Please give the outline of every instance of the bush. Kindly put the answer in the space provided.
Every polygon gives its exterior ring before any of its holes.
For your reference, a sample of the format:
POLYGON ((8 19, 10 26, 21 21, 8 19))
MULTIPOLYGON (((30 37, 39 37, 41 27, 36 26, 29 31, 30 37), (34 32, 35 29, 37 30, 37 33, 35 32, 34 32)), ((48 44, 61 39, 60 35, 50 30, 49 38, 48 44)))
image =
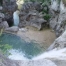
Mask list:
POLYGON ((13 47, 8 44, 0 44, 0 49, 4 55, 8 55, 11 54, 7 51, 9 50, 13 47))
POLYGON ((44 17, 44 19, 48 21, 51 17, 49 14, 46 14, 44 17))

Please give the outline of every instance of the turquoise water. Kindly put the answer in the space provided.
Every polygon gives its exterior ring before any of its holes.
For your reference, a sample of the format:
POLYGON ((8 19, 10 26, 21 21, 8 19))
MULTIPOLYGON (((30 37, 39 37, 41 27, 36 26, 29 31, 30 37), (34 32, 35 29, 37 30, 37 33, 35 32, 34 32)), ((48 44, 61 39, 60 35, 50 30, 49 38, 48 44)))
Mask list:
POLYGON ((21 52, 25 54, 24 56, 30 59, 34 56, 35 56, 41 53, 42 52, 42 48, 36 43, 32 42, 34 41, 28 42, 27 42, 23 39, 22 39, 18 36, 17 36, 13 34, 5 33, 1 36, 0 37, 0 44, 8 44, 12 46, 12 49, 19 50, 19 52, 21 52))

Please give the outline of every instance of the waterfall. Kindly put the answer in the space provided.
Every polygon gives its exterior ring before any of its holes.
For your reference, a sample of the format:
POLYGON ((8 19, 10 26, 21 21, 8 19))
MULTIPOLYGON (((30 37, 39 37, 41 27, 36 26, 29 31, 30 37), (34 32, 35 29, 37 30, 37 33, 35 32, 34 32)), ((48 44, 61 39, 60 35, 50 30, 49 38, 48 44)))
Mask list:
POLYGON ((60 5, 60 13, 64 13, 65 12, 65 8, 63 3, 62 0, 61 0, 60 5))
POLYGON ((58 4, 57 0, 51 0, 51 9, 55 11, 59 10, 58 9, 59 4, 58 4))
POLYGON ((10 55, 8 57, 9 59, 16 60, 29 60, 25 57, 23 56, 26 55, 18 50, 12 49, 10 50, 9 51, 10 55))
POLYGON ((13 14, 14 26, 18 26, 19 22, 19 11, 18 10, 13 13, 13 14))
POLYGON ((58 50, 57 49, 56 47, 55 49, 51 50, 52 51, 45 52, 42 54, 38 56, 33 58, 33 60, 38 60, 48 58, 52 59, 51 58, 55 59, 66 60, 66 55, 65 51, 66 53, 66 48, 58 50))

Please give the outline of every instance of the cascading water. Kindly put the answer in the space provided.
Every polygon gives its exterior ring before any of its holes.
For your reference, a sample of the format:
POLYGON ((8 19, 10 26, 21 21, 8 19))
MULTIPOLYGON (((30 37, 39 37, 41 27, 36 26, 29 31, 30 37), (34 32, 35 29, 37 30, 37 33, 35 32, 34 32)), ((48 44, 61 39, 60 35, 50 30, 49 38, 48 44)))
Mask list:
POLYGON ((62 60, 66 60, 66 55, 65 51, 66 53, 66 48, 58 50, 57 49, 57 48, 54 49, 50 51, 46 52, 45 52, 42 54, 38 56, 33 58, 33 60, 39 60, 44 58, 48 58, 53 59, 51 58, 62 60))
MULTIPOLYGON (((66 55, 65 51, 66 53, 66 48, 61 49, 59 50, 56 48, 50 51, 45 52, 42 54, 38 56, 33 58, 32 60, 39 60, 45 58, 43 59, 48 58, 52 59, 53 57, 53 59, 66 60, 66 55)), ((59 4, 58 5, 57 0, 51 0, 51 8, 55 11, 57 11, 59 4)), ((63 1, 61 0, 60 3, 60 14, 64 13, 66 10, 64 6, 63 1)), ((66 32, 64 32, 63 34, 65 37, 66 32)), ((61 39, 59 40, 63 40, 65 39, 61 39)), ((61 23, 61 21, 58 22, 61 23)), ((59 28, 59 25, 58 26, 59 28)), ((60 37, 61 37, 61 36, 60 35, 60 37)))
MULTIPOLYGON (((52 50, 51 51, 45 52, 42 54, 38 56, 33 58, 33 60, 39 60, 39 59, 43 59, 43 58, 50 58, 50 59, 53 58, 53 59, 66 60, 66 48, 61 49, 60 46, 52 50), (59 48, 60 48, 60 49, 59 48)), ((63 42, 66 42, 66 31, 59 37, 56 40, 59 40, 57 41, 58 42, 60 43, 63 44, 63 42), (61 42, 62 42, 62 43, 61 42)))
MULTIPOLYGON (((12 49, 8 51, 12 54, 8 56, 10 57, 9 58, 13 60, 21 60, 24 62, 22 63, 21 61, 21 66, 56 66, 54 63, 48 60, 45 60, 45 58, 49 58, 52 59, 50 58, 58 59, 62 59, 66 60, 65 56, 66 58, 65 50, 66 52, 66 48, 59 50, 57 50, 56 48, 50 51, 46 52, 43 52, 45 53, 38 55, 40 56, 35 56, 30 59, 26 59, 28 58, 24 57, 24 53, 19 51, 22 49, 18 50, 12 49), (27 62, 27 60, 28 60, 28 61, 27 62), (39 62, 39 63, 38 64, 38 62, 39 62)), ((56 11, 58 10, 58 9, 59 3, 58 5, 57 0, 51 0, 51 8, 56 11)), ((17 14, 16 16, 17 12, 15 15, 15 11, 13 15, 14 21, 14 25, 17 26, 18 26, 19 22, 19 18, 17 14), (16 19, 15 20, 15 18, 16 18, 16 19), (17 20, 17 18, 18 18, 18 19, 17 20)), ((31 44, 30 47, 28 43, 28 45, 26 44, 27 45, 22 44, 22 46, 19 42, 17 45, 17 43, 15 44, 21 48, 23 48, 22 51, 23 49, 27 52, 29 51, 24 49, 28 48, 25 46, 29 46, 30 48, 31 44), (21 46, 18 45, 19 43, 20 45, 21 46)), ((62 2, 62 0, 61 0, 60 7, 60 12, 62 13, 64 10, 64 4, 62 2)), ((32 50, 33 45, 32 47, 28 50, 32 50)), ((33 51, 30 52, 29 53, 33 52, 32 53, 35 51, 33 51)), ((35 49, 35 47, 33 48, 35 49)), ((38 51, 34 50, 36 51, 36 52, 38 51)), ((10 41, 11 41, 11 40, 10 39, 10 41)), ((17 41, 17 40, 16 39, 16 41, 17 41)), ((12 42, 13 42, 13 41, 12 40, 12 42)), ((11 45, 12 45, 12 44, 11 43, 11 45)), ((17 48, 18 48, 18 47, 17 46, 17 48)))
POLYGON ((13 13, 13 14, 14 26, 18 26, 19 22, 19 11, 18 10, 13 13))

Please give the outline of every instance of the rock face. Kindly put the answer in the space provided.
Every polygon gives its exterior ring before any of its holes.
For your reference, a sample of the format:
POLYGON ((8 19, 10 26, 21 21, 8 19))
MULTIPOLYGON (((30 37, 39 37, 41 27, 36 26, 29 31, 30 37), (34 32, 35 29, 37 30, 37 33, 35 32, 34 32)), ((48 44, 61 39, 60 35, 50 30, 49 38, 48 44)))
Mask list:
POLYGON ((13 16, 13 13, 17 8, 16 0, 3 0, 3 10, 5 13, 5 18, 7 19, 13 16))
POLYGON ((37 2, 28 2, 24 4, 23 3, 22 8, 20 14, 20 22, 19 27, 30 26, 32 26, 38 28, 38 30, 42 29, 43 25, 44 23, 45 25, 47 21, 45 19, 44 21, 43 14, 39 12, 41 9, 41 4, 37 2))
POLYGON ((65 32, 53 42, 53 44, 47 49, 50 50, 51 50, 55 48, 61 49, 66 47, 66 29, 65 32))
POLYGON ((2 22, 4 29, 5 29, 9 27, 8 23, 6 22, 8 21, 4 21, 2 22))
POLYGON ((35 60, 21 60, 23 61, 19 60, 21 61, 17 60, 19 61, 11 60, 6 58, 2 55, 1 54, 0 52, 0 66, 57 66, 55 63, 50 60, 45 59, 35 60), (39 62, 39 63, 38 64, 38 62, 39 62))
POLYGON ((2 6, 0 6, 0 30, 2 28, 6 28, 10 26, 8 25, 7 21, 4 21, 5 16, 2 12, 2 6))
POLYGON ((38 60, 29 60, 25 61, 27 60, 19 61, 18 60, 19 66, 57 66, 55 63, 50 60, 46 59, 42 59, 38 60), (39 62, 39 63, 38 64, 38 62, 39 62))
POLYGON ((6 58, 2 55, 1 54, 0 52, 0 66, 18 66, 18 64, 17 64, 11 60, 10 60, 6 58))
MULTIPOLYGON (((55 32, 57 37, 58 37, 65 31, 66 27, 65 28, 66 24, 66 8, 63 3, 62 0, 60 2, 60 3, 59 7, 61 7, 57 9, 59 10, 55 10, 50 7, 50 11, 51 17, 50 22, 50 26, 55 32)), ((54 1, 53 0, 53 2, 54 2, 54 1)))

